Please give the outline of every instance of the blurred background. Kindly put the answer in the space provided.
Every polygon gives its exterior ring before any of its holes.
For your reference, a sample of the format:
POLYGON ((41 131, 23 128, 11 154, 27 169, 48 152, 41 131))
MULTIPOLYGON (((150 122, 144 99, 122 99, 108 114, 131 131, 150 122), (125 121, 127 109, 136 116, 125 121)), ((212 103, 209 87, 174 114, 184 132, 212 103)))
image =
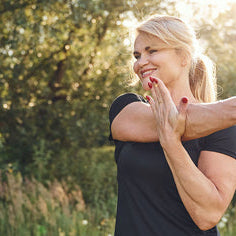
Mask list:
MULTIPOLYGON (((0 7, 0 210, 0 235, 7 236, 45 236, 113 236, 117 200, 116 169, 113 144, 108 141, 109 129, 108 111, 112 101, 119 95, 126 92, 134 92, 145 95, 139 83, 131 88, 128 84, 132 78, 130 66, 132 61, 132 29, 136 23, 151 14, 168 14, 181 17, 190 22, 195 29, 204 51, 217 65, 219 100, 236 94, 235 80, 236 76, 236 1, 214 0, 187 0, 183 1, 171 0, 121 0, 117 1, 107 0, 17 0, 0 0, 0 7)), ((236 236, 236 198, 219 224, 219 228, 223 236, 236 236)))

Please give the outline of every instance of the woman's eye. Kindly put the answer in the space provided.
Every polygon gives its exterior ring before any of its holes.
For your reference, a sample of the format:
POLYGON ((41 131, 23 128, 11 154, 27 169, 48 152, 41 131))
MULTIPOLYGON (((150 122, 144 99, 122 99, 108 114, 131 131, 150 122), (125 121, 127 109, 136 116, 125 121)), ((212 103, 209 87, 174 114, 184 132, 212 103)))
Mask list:
POLYGON ((150 50, 150 52, 149 50, 150 54, 157 52, 157 50, 150 50))
POLYGON ((134 55, 135 59, 139 59, 140 57, 140 55, 134 55))

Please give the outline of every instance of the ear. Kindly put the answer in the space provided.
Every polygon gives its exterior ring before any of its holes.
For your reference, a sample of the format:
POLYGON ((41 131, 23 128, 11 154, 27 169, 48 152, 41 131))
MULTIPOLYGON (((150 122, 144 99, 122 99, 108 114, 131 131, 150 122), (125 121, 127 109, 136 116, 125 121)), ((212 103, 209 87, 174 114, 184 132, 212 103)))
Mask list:
POLYGON ((190 62, 191 61, 190 56, 188 53, 182 51, 181 56, 181 65, 182 67, 186 67, 190 62))
POLYGON ((185 50, 181 49, 176 49, 176 52, 180 59, 180 64, 182 67, 186 67, 189 61, 190 56, 188 54, 185 50))
POLYGON ((187 65, 187 62, 185 58, 183 61, 182 59, 181 66, 184 67, 187 65))

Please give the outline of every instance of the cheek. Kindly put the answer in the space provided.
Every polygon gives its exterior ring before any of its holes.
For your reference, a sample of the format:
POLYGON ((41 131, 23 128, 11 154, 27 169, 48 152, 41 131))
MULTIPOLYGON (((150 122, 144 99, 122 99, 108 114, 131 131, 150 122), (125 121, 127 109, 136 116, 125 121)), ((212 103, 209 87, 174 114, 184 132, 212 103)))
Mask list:
MULTIPOLYGON (((149 78, 146 78, 142 80, 142 78, 141 80, 139 76, 140 81, 142 85, 143 89, 147 91, 150 90, 149 85, 148 87, 148 82, 151 82, 149 78)), ((133 65, 133 69, 136 74, 138 75, 139 67, 137 62, 136 61, 133 65)))
POLYGON ((136 61, 133 65, 133 69, 136 74, 138 74, 138 63, 136 61))

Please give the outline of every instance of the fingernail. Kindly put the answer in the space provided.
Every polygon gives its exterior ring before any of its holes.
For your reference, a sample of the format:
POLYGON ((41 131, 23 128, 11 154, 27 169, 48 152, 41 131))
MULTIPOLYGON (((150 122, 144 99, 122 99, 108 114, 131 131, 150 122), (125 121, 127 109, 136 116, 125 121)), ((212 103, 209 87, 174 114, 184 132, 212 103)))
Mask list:
POLYGON ((183 103, 187 103, 188 102, 188 98, 187 97, 183 97, 182 100, 183 103))
POLYGON ((150 103, 150 98, 147 94, 146 98, 150 103))
POLYGON ((148 82, 148 85, 151 89, 152 87, 152 83, 148 82))
POLYGON ((152 77, 150 77, 150 81, 153 82, 158 83, 157 79, 152 77))

